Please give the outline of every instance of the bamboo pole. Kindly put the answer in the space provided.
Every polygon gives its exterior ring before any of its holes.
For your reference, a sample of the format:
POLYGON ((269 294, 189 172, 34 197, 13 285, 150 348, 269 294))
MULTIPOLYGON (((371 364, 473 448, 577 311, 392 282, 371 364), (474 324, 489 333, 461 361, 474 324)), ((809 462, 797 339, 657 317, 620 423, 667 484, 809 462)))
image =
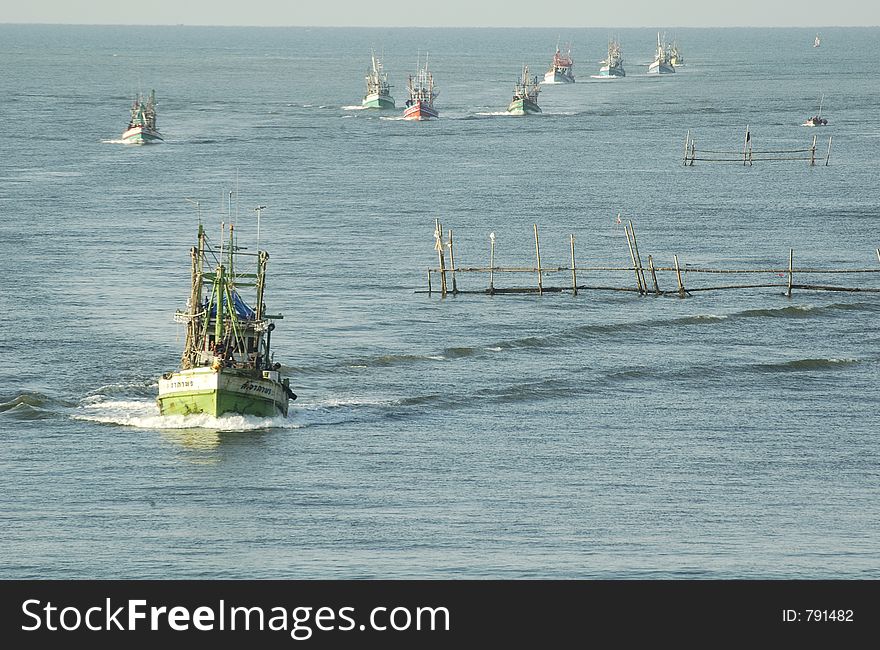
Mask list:
POLYGON ((494 232, 491 232, 489 236, 490 240, 490 256, 489 279, 489 290, 490 294, 494 294, 494 263, 495 245, 495 241, 496 237, 494 232))
POLYGON ((636 280, 637 284, 638 291, 640 295, 644 293, 643 288, 639 274, 634 251, 628 227, 629 226, 625 225, 625 233, 630 253, 636 280))
POLYGON ((439 264, 439 270, 441 278, 441 296, 444 297, 447 295, 447 287, 445 263, 442 238, 442 228, 439 219, 435 219, 435 248, 438 252, 439 264))
POLYGON ((693 166, 694 164, 696 154, 695 149, 695 140, 692 139, 691 144, 691 157, 689 166, 693 166))
POLYGON ((541 266, 540 252, 538 231, 538 227, 536 223, 534 225, 534 233, 536 252, 537 270, 537 274, 538 290, 539 294, 543 293, 543 288, 541 266))
POLYGON ((813 134, 812 143, 810 150, 810 166, 815 166, 815 155, 816 151, 817 135, 813 134))
POLYGON ((877 250, 876 248, 877 258, 878 256, 878 261, 880 261, 880 248, 878 248, 877 250))
POLYGON ((826 152, 825 166, 828 166, 830 158, 832 145, 832 137, 834 136, 829 136, 827 154, 826 152))
POLYGON ((571 266, 572 280, 572 291, 574 296, 578 295, 577 283, 576 266, 575 258, 574 235, 570 233, 571 266))
POLYGON ((690 130, 688 130, 686 136, 684 147, 684 157, 683 163, 686 167, 688 163, 688 155, 690 140, 690 130))
POLYGON ((430 267, 427 271, 428 287, 428 294, 431 295, 432 293, 432 273, 430 267))
POLYGON ((685 289, 682 280, 679 263, 678 256, 674 254, 674 261, 678 284, 678 292, 680 297, 685 297, 685 289))
POLYGON ((456 272, 453 242, 453 233, 452 229, 448 229, 448 244, 450 258, 452 282, 452 291, 454 295, 458 293, 456 278, 456 272))
POLYGON ((750 134, 749 125, 747 125, 743 148, 743 166, 745 166, 747 162, 747 147, 750 142, 750 134))
POLYGON ((645 294, 647 295, 648 291, 644 273, 644 269, 641 260, 636 237, 634 230, 634 225, 630 219, 629 224, 630 232, 632 236, 634 250, 642 286, 645 294))
POLYGON ((787 296, 790 298, 792 294, 793 274, 793 250, 794 249, 790 248, 789 258, 788 277, 787 296))
POLYGON ((652 277, 655 295, 660 295, 660 292, 652 257, 653 256, 649 255, 648 260, 650 270, 652 277))

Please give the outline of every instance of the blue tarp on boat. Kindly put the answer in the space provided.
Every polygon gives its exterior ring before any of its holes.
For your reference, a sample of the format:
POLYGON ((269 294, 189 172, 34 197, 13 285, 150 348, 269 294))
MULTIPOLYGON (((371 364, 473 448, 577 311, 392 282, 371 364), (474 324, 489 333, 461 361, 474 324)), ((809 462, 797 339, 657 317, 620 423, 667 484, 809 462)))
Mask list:
MULTIPOLYGON (((235 290, 231 292, 233 307, 238 318, 244 320, 255 320, 255 311, 249 306, 245 302, 235 290)), ((228 310, 228 302, 224 295, 223 300, 224 311, 228 310)), ((212 304, 211 311, 211 316, 216 316, 216 306, 212 304)))

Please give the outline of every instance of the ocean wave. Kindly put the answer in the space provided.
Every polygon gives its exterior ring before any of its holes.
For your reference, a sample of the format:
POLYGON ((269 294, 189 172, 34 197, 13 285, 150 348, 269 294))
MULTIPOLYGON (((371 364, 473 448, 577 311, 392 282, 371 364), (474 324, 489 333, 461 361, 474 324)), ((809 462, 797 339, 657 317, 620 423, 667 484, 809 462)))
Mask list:
POLYGON ((817 311, 824 308, 808 305, 793 305, 779 308, 766 308, 745 310, 732 315, 735 318, 804 318, 817 311))
POLYGON ((756 364, 751 367, 760 372, 790 372, 824 370, 836 370, 860 363, 861 361, 855 358, 807 358, 793 360, 782 362, 756 364))
POLYGON ((6 401, 0 402, 0 413, 4 417, 20 420, 28 420, 47 419, 55 416, 54 407, 67 405, 65 403, 38 392, 23 392, 6 401))

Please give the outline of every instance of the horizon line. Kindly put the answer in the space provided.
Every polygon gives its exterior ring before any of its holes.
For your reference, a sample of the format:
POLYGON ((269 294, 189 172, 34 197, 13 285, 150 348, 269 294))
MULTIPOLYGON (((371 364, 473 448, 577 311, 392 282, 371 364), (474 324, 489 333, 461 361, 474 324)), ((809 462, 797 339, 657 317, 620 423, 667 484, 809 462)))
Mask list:
POLYGON ((880 25, 831 24, 826 25, 662 25, 651 24, 628 26, 610 25, 576 26, 537 26, 533 25, 523 26, 497 25, 328 25, 322 24, 304 25, 294 24, 278 25, 254 24, 169 23, 77 23, 55 22, 0 22, 0 26, 62 26, 129 27, 239 27, 277 29, 296 28, 319 29, 488 29, 655 29, 783 29, 878 28, 880 25))

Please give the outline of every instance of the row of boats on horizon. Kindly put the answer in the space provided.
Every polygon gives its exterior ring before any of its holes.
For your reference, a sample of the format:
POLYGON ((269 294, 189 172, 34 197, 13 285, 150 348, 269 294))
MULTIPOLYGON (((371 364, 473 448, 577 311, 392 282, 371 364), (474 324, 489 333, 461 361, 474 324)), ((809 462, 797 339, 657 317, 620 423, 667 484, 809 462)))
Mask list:
MULTIPOLYGON (((538 75, 531 76, 527 65, 523 66, 521 74, 514 87, 513 95, 506 112, 515 115, 528 115, 542 112, 537 100, 541 84, 566 84, 575 82, 574 67, 570 44, 566 44, 563 49, 558 43, 549 68, 540 82, 538 75)), ((438 94, 434 84, 433 74, 428 70, 428 58, 426 54, 424 65, 418 60, 416 75, 409 75, 407 82, 408 97, 404 105, 403 119, 421 121, 439 117, 439 112, 433 103, 438 94)), ((372 51, 371 65, 366 74, 366 92, 360 107, 367 109, 396 110, 396 103, 391 93, 391 86, 381 60, 372 51)), ((658 31, 655 58, 648 67, 648 74, 669 74, 675 72, 675 66, 683 65, 683 58, 677 44, 664 42, 658 31)), ((619 41, 613 38, 608 43, 607 57, 600 62, 601 66, 597 74, 590 77, 611 79, 625 77, 624 61, 619 41)))
MULTIPOLYGON (((506 112, 513 115, 524 115, 542 113, 538 100, 541 84, 567 84, 576 82, 570 43, 561 48, 559 43, 541 82, 537 75, 530 76, 529 67, 525 65, 514 87, 513 95, 506 112)), ((421 121, 440 117, 434 102, 438 94, 426 55, 423 66, 419 55, 416 74, 408 76, 407 85, 408 98, 405 102, 402 118, 406 120, 421 121)), ((155 90, 147 97, 137 96, 132 105, 129 123, 122 135, 122 142, 129 144, 146 144, 164 141, 156 125, 156 109, 155 90)), ((371 65, 366 74, 366 92, 361 104, 363 109, 396 110, 397 106, 382 61, 372 51, 371 65)), ((658 31, 655 59, 648 67, 648 74, 669 74, 675 72, 675 67, 683 65, 683 58, 676 42, 665 43, 658 31)), ((611 38, 608 44, 607 57, 602 61, 598 74, 591 77, 612 79, 626 77, 619 40, 611 38)))
MULTIPOLYGON (((574 67, 570 44, 561 47, 558 42, 551 63, 542 80, 536 75, 530 75, 528 65, 524 65, 520 76, 515 84, 512 98, 506 109, 507 114, 520 116, 541 113, 538 98, 542 84, 570 84, 575 82, 574 67)), ((434 103, 438 93, 434 83, 433 74, 429 71, 427 54, 423 66, 419 55, 416 75, 408 75, 407 86, 408 95, 401 119, 415 121, 431 120, 439 117, 439 112, 434 103)), ((137 96, 132 105, 129 123, 122 135, 122 142, 129 144, 147 144, 164 141, 156 125, 156 107, 155 90, 148 97, 137 96)), ((366 91, 360 106, 347 108, 373 109, 385 111, 398 109, 381 59, 372 51, 371 64, 366 73, 366 91)), ((648 66, 647 75, 663 75, 675 73, 675 68, 685 63, 680 49, 674 40, 670 43, 658 32, 654 59, 648 66)), ((607 57, 601 61, 598 73, 589 77, 596 79, 612 79, 625 77, 624 61, 619 41, 612 37, 608 43, 607 57)), ((819 112, 804 122, 802 126, 825 126, 829 121, 821 114, 824 95, 819 102, 819 112)), ((812 47, 819 47, 821 42, 818 33, 812 47)))

